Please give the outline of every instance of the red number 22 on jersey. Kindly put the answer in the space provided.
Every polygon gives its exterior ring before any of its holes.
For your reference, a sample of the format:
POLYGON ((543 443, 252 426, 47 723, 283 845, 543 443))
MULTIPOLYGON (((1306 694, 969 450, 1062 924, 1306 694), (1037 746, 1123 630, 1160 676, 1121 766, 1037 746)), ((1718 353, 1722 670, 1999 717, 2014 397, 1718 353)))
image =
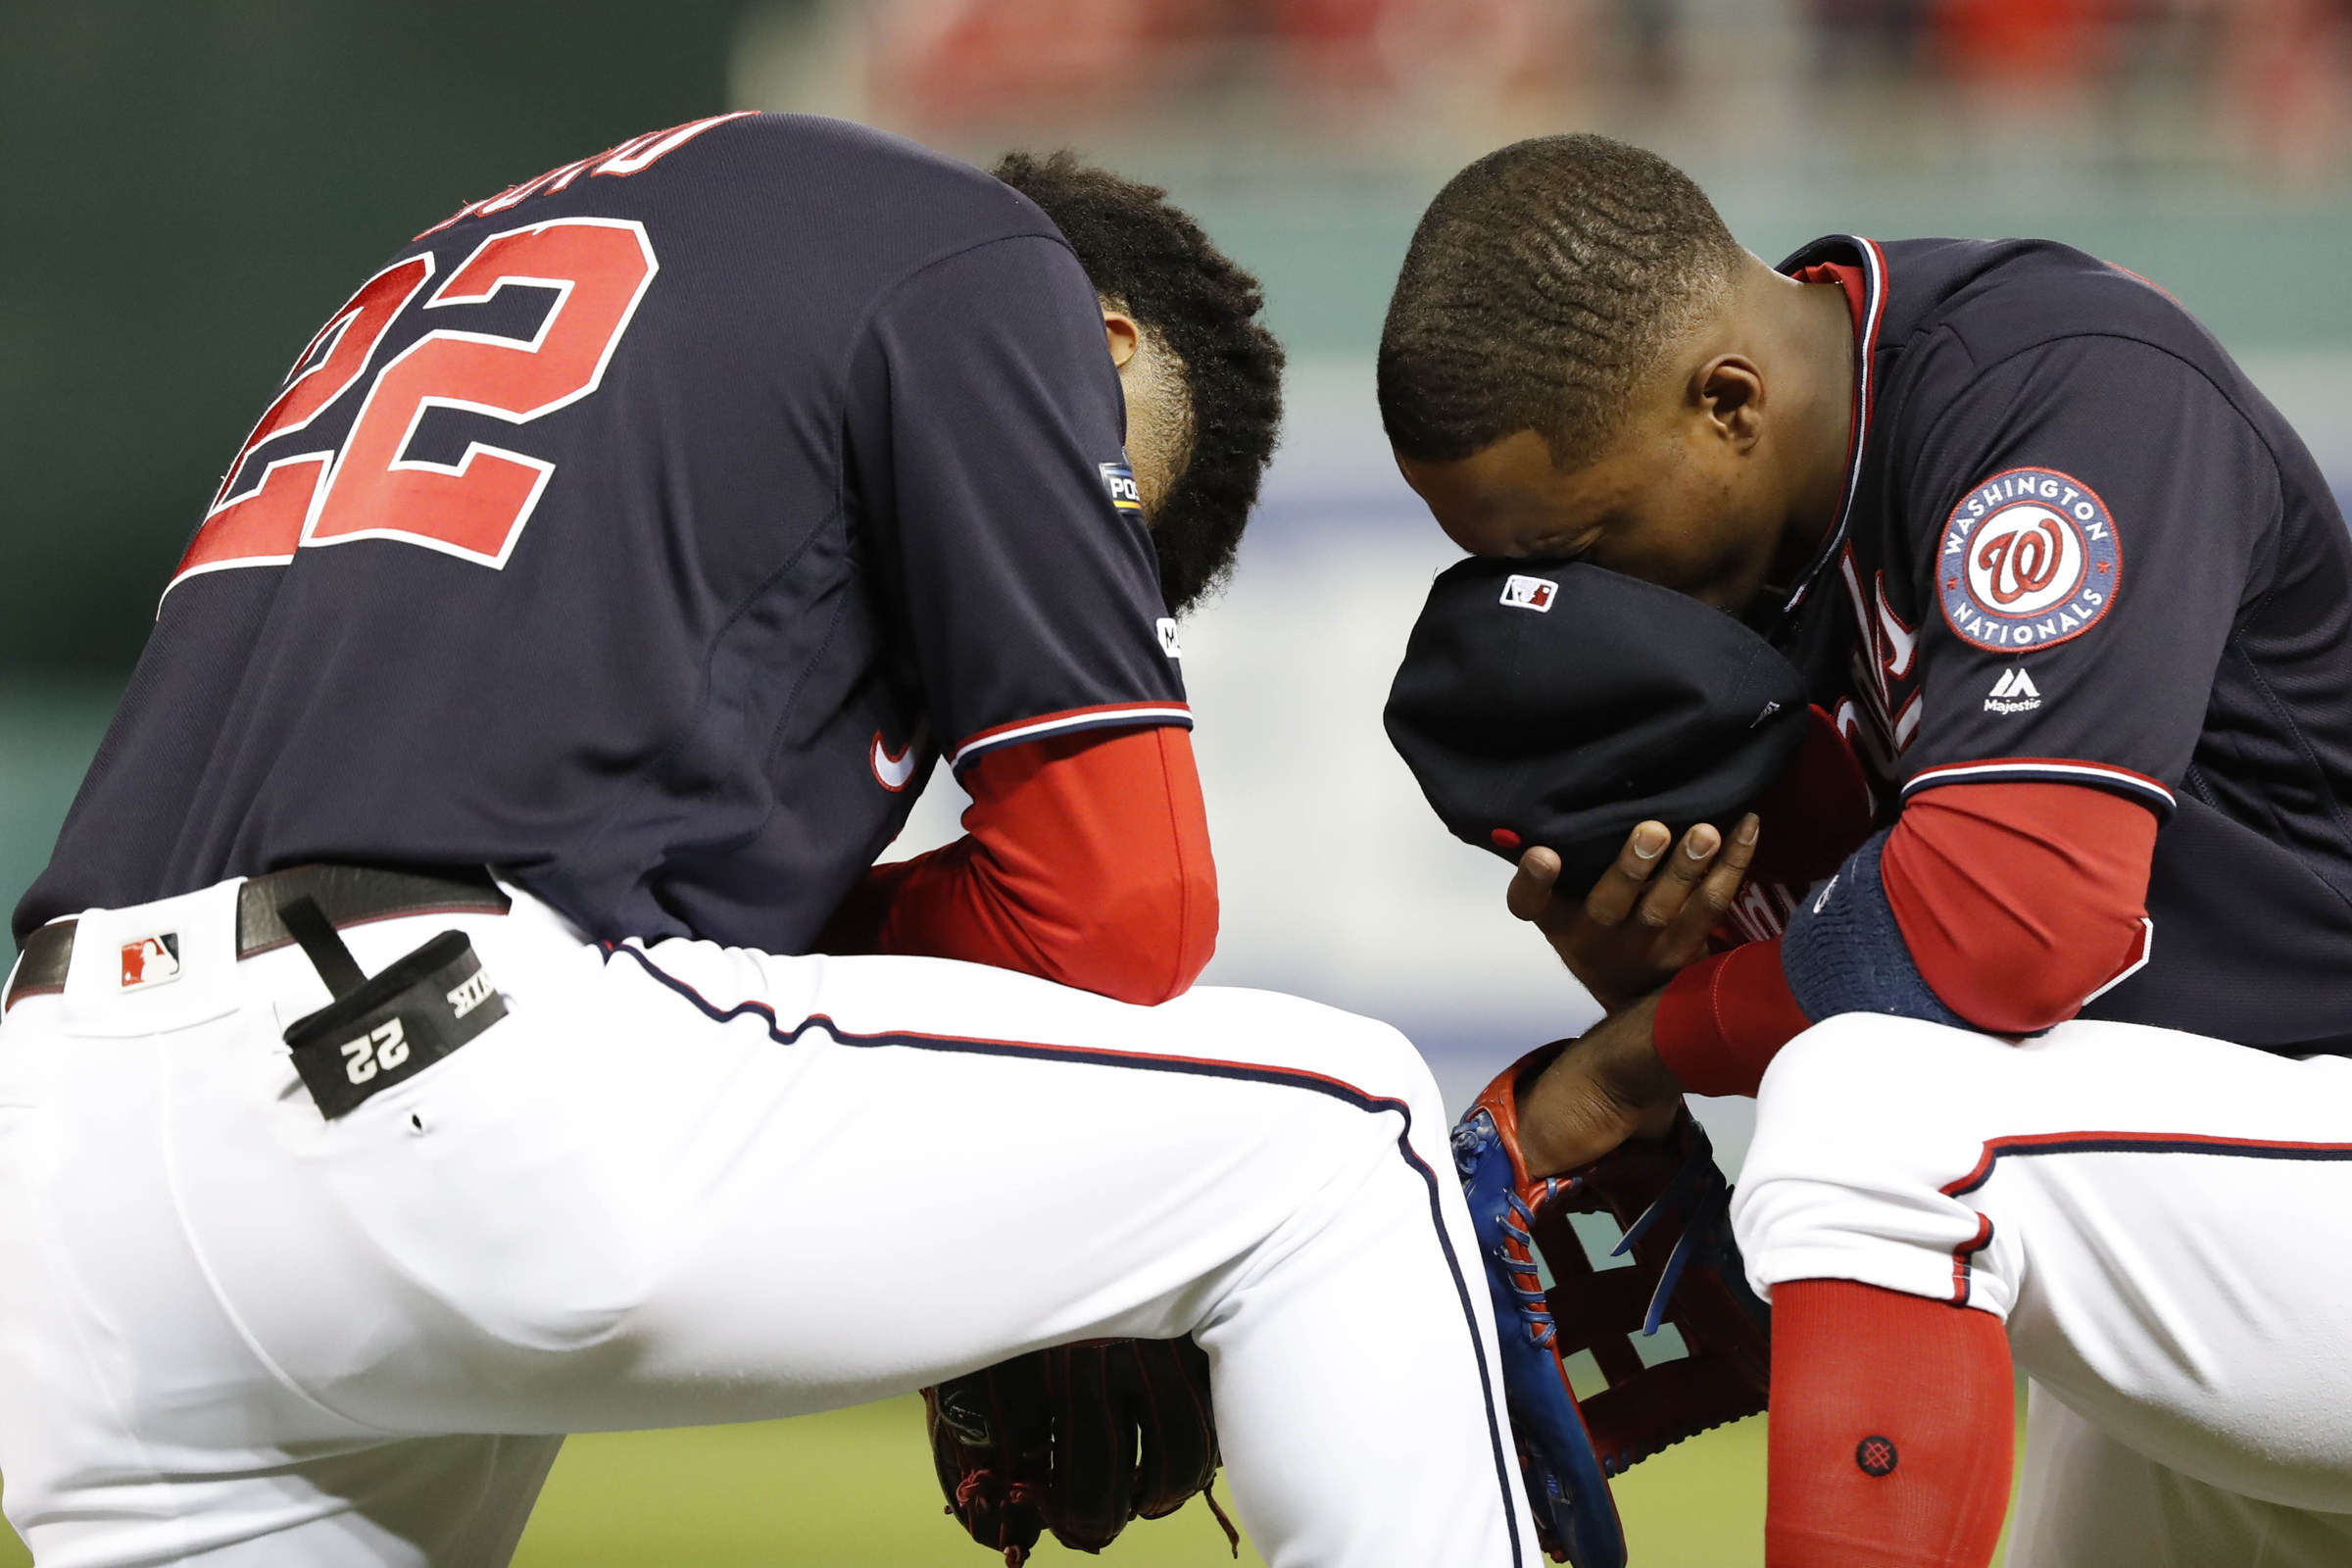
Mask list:
POLYGON ((406 452, 427 410, 461 409, 520 426, 593 394, 659 267, 650 241, 639 222, 573 217, 488 237, 416 310, 480 304, 509 284, 556 290, 556 300, 530 341, 445 327, 430 330, 381 368, 366 385, 348 434, 339 444, 271 459, 259 475, 246 471, 256 448, 300 431, 356 389, 384 335, 431 280, 432 256, 411 257, 369 279, 313 339, 287 385, 241 449, 171 583, 213 569, 285 564, 297 549, 367 539, 399 540, 494 567, 503 567, 556 467, 552 463, 476 439, 453 465, 408 457, 406 452))

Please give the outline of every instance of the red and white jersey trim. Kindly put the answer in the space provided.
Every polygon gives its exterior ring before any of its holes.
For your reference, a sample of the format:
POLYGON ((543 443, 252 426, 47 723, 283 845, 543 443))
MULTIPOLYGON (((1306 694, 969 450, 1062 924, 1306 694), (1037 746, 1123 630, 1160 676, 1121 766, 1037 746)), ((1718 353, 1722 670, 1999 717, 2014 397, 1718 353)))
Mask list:
POLYGON ((1185 704, 1154 703, 1099 705, 1020 720, 980 731, 962 741, 951 755, 951 767, 958 770, 980 755, 1003 746, 1096 728, 1170 725, 1191 729, 1193 718, 1185 704))
POLYGON ((2143 914, 2139 919, 2140 933, 2132 950, 2118 970, 2085 998, 2082 1004, 2087 1005, 2144 968, 2152 958, 2155 931, 2154 919, 2143 914))
POLYGON ((2159 781, 2119 766, 2064 759, 2017 758, 1938 765, 1921 770, 1901 787, 1905 800, 1920 790, 1950 784, 2004 782, 2034 782, 2078 784, 2126 796, 2150 807, 2161 816, 2169 816, 2178 805, 2174 793, 2159 781))

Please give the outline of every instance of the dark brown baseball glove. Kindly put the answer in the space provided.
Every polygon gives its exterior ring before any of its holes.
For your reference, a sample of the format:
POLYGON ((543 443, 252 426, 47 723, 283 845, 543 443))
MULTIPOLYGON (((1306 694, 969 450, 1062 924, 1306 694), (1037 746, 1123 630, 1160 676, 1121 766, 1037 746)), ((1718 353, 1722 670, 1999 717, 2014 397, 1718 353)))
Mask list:
POLYGON ((1162 1518, 1201 1493, 1238 1553, 1238 1534, 1209 1492, 1219 1461, 1206 1356, 1190 1338, 1169 1341, 1124 1340, 1093 1341, 1028 1353, 923 1391, 934 1461, 950 1512, 979 1544, 1002 1552, 1009 1568, 1019 1568, 1045 1530, 1072 1549, 1100 1553, 1132 1518, 1162 1518))

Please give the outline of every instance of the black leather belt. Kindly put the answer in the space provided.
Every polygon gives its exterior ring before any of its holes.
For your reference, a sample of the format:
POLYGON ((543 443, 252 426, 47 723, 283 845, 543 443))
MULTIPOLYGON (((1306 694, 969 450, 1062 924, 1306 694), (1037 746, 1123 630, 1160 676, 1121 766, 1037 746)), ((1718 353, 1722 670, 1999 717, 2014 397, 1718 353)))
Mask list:
MULTIPOLYGON (((251 878, 241 885, 237 914, 237 956, 240 960, 295 943, 279 915, 280 906, 308 897, 337 929, 399 917, 445 913, 508 913, 512 903, 483 868, 456 868, 427 872, 342 865, 307 865, 251 878)), ((25 997, 59 994, 64 990, 74 947, 75 920, 60 920, 39 928, 28 936, 3 1004, 10 1008, 25 997)))

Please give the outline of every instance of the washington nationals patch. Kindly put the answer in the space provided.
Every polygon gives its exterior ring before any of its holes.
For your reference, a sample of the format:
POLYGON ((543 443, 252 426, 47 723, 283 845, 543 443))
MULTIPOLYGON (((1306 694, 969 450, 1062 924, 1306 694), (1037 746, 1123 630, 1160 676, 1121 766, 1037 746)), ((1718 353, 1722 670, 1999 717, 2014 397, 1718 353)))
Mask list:
POLYGON ((2121 553, 2112 518, 2097 495, 2082 482, 2054 469, 2021 468, 2001 472, 1980 483, 1952 510, 1943 532, 1937 563, 1938 596, 1946 622, 1961 639, 1984 650, 2007 651, 2043 647, 2072 639, 2093 626, 2115 602, 2122 573, 2121 553))

